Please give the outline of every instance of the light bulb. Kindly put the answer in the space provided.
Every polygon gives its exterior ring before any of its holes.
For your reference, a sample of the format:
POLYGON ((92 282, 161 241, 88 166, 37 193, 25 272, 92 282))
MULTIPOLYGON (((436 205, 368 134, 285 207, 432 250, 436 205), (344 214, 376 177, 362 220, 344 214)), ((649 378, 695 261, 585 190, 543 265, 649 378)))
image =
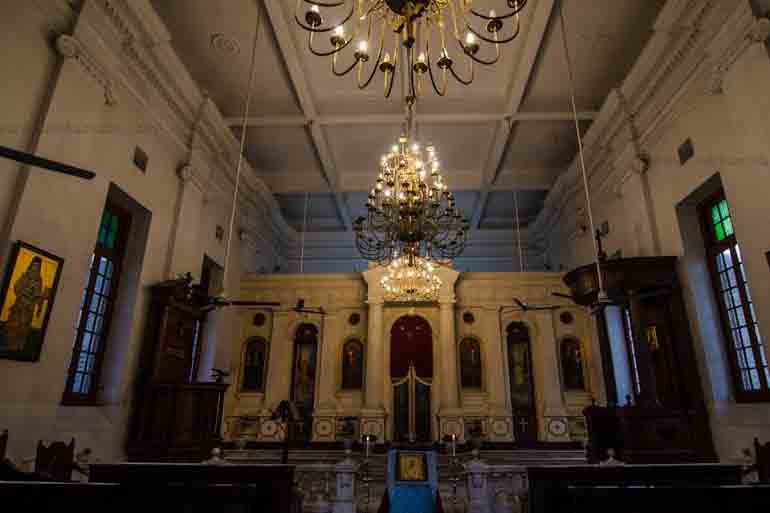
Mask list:
POLYGON ((386 52, 384 57, 383 60, 384 63, 390 63, 391 59, 390 53, 386 52))
POLYGON ((426 56, 424 52, 421 52, 418 57, 418 62, 421 63, 425 63, 426 61, 426 56))
POLYGON ((318 5, 312 5, 311 7, 311 11, 317 13, 321 12, 318 5))
POLYGON ((474 45, 476 41, 475 35, 471 32, 468 32, 466 35, 466 44, 469 45, 474 45))
POLYGON ((335 27, 334 33, 336 36, 343 37, 344 35, 344 28, 342 25, 335 27))
POLYGON ((360 53, 366 54, 368 51, 368 42, 365 40, 361 40, 358 45, 358 49, 360 53))
POLYGON ((391 149, 391 150, 394 154, 397 153, 398 153, 399 149, 397 145, 393 145, 391 149))
POLYGON ((496 17, 496 13, 495 10, 491 9, 489 12, 489 16, 490 18, 494 18, 496 17))

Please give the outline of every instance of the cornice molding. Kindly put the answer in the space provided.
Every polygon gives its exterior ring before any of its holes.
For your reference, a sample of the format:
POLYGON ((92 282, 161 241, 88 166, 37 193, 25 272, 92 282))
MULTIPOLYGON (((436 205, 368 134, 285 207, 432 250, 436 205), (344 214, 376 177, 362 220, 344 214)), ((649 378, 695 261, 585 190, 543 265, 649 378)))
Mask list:
MULTIPOLYGON (((637 172, 645 172, 654 156, 648 155, 643 149, 651 140, 660 124, 666 120, 682 97, 682 92, 695 81, 712 75, 711 92, 721 87, 721 79, 747 48, 770 32, 770 24, 755 19, 747 2, 740 0, 668 0, 655 23, 654 32, 631 71, 615 94, 609 95, 585 137, 584 142, 592 201, 600 200, 608 192, 616 195, 622 192, 623 184, 637 172)), ((550 236, 566 212, 585 203, 577 156, 568 169, 559 177, 546 198, 544 207, 530 227, 537 245, 550 236)))
MULTIPOLYGON (((239 147, 233 134, 216 106, 207 104, 205 95, 193 80, 170 44, 170 34, 148 0, 86 0, 74 34, 62 36, 59 52, 77 59, 84 67, 105 89, 107 98, 114 98, 117 83, 144 107, 148 115, 170 141, 188 154, 188 162, 194 169, 194 180, 210 201, 231 202, 234 189, 236 161, 239 147)), ((258 229, 281 252, 295 232, 285 221, 272 194, 251 166, 244 161, 239 202, 260 213, 261 223, 258 229)), ((51 3, 61 4, 61 0, 51 0, 51 3)))

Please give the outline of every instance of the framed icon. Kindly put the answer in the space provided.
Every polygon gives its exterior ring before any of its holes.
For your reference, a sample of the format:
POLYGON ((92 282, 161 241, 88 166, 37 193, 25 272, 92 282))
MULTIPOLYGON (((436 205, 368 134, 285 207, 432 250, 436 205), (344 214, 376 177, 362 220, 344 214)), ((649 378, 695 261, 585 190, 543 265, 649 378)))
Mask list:
POLYGON ((409 481, 413 482, 422 481, 427 481, 427 459, 425 453, 405 452, 399 452, 397 460, 397 480, 402 481, 409 481))

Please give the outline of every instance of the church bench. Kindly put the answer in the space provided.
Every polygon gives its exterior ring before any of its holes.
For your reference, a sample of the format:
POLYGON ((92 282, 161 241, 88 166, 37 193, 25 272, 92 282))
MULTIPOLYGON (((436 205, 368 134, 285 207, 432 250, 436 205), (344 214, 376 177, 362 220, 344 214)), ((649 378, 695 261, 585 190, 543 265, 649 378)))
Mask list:
POLYGON ((0 481, 0 510, 9 513, 45 513, 57 511, 80 511, 85 512, 108 511, 112 513, 135 513, 139 511, 149 513, 165 511, 183 511, 187 513, 209 513, 213 511, 225 513, 255 513, 265 511, 290 511, 272 509, 272 505, 263 503, 263 495, 257 485, 222 485, 188 486, 182 484, 150 483, 145 484, 34 482, 14 482, 0 481))
POLYGON ((572 513, 591 513, 608 510, 608 505, 620 513, 658 513, 662 511, 696 511, 700 513, 741 513, 767 511, 770 507, 770 485, 740 485, 738 486, 711 486, 617 487, 568 487, 569 498, 564 509, 555 511, 568 511, 572 513))
POLYGON ((290 465, 240 465, 236 464, 214 465, 177 463, 117 463, 113 464, 95 464, 90 466, 89 483, 115 483, 126 485, 143 487, 169 483, 183 486, 190 489, 215 485, 239 485, 252 487, 257 502, 266 511, 287 512, 291 510, 292 498, 292 489, 295 467, 290 465))
POLYGON ((611 465, 603 466, 587 465, 558 467, 554 466, 532 467, 527 468, 527 477, 529 485, 529 495, 530 513, 555 513, 559 511, 565 511, 570 502, 570 488, 623 487, 692 487, 740 485, 742 481, 742 470, 740 466, 734 465, 706 464, 685 464, 683 465, 611 465))

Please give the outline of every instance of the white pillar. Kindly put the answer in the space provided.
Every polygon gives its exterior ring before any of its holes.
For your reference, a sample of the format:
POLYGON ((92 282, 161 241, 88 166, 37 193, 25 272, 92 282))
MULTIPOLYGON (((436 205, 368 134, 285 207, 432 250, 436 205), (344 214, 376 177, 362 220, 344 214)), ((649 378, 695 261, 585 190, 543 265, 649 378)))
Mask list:
POLYGON ((195 170, 191 164, 184 164, 177 172, 180 182, 170 241, 168 250, 166 266, 166 274, 168 278, 173 278, 180 274, 189 272, 199 278, 202 261, 199 245, 200 225, 199 213, 202 209, 204 198, 195 176, 195 170))
POLYGON ((442 411, 446 409, 455 409, 459 408, 459 397, 457 353, 457 346, 455 332, 454 300, 450 301, 442 301, 439 303, 440 311, 440 351, 441 373, 441 407, 442 411))
POLYGON ((384 408, 383 358, 384 354, 383 333, 384 328, 383 324, 384 304, 381 300, 369 300, 368 329, 366 348, 365 408, 370 409, 380 409, 384 408))
POLYGON ((324 327, 323 338, 320 342, 319 367, 319 380, 318 397, 316 402, 317 406, 320 410, 333 410, 336 406, 336 385, 337 367, 340 363, 337 358, 338 350, 338 345, 341 341, 339 335, 340 329, 341 314, 335 311, 328 314, 324 321, 324 327))
POLYGON ((483 348, 486 358, 486 365, 484 369, 486 376, 484 377, 490 410, 492 415, 510 415, 510 411, 506 406, 507 389, 505 377, 505 370, 507 363, 503 349, 504 340, 500 328, 498 309, 491 307, 485 307, 482 312, 481 324, 484 331, 484 340, 486 344, 483 348))
POLYGON ((553 441, 562 441, 568 439, 567 433, 561 436, 553 436, 547 427, 552 420, 566 421, 567 410, 564 402, 559 369, 560 365, 555 334, 553 311, 540 311, 530 315, 536 316, 537 334, 537 340, 533 340, 533 354, 535 362, 535 389, 542 399, 542 424, 540 428, 541 434, 545 436, 544 440, 553 441))
POLYGON ((293 316, 288 312, 278 312, 273 317, 273 332, 269 353, 268 372, 265 393, 264 406, 269 409, 275 408, 281 400, 289 399, 292 361, 292 357, 294 346, 293 336, 289 332, 289 326, 293 316))

